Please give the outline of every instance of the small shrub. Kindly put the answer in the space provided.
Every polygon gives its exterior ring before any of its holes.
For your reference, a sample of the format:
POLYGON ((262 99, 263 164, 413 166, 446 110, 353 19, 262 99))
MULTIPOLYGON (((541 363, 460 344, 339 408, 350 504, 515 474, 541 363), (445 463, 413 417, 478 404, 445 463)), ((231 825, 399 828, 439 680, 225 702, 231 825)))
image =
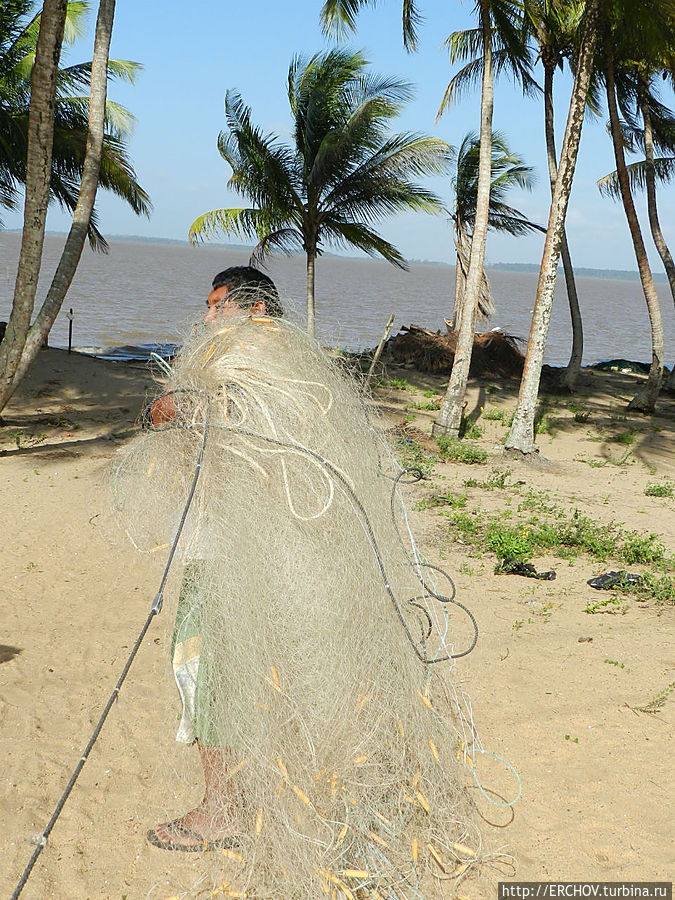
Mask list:
POLYGON ((404 378, 392 378, 394 379, 389 379, 388 383, 389 387, 398 390, 413 391, 416 389, 404 378))
POLYGON ((422 500, 417 506, 418 509, 425 509, 439 507, 448 507, 458 509, 465 507, 468 499, 466 494, 455 494, 448 493, 443 495, 433 495, 422 500))
POLYGON ((674 489, 672 482, 664 482, 662 483, 653 483, 646 486, 644 493, 646 496, 665 497, 673 497, 674 489))
MULTIPOLYGON (((464 487, 479 487, 485 490, 490 491, 497 489, 503 489, 507 487, 507 479, 511 474, 511 470, 507 469, 501 472, 496 468, 492 468, 491 473, 485 481, 480 481, 474 478, 470 478, 464 482, 464 487)), ((511 498, 509 497, 506 502, 510 502, 511 498)))
POLYGON ((443 435, 438 438, 439 451, 442 458, 449 461, 462 462, 468 464, 481 464, 486 462, 488 458, 487 452, 473 446, 465 444, 457 439, 443 435))
POLYGON ((435 462, 434 456, 427 453, 415 440, 402 438, 398 440, 396 445, 397 453, 401 466, 406 469, 416 468, 422 472, 423 477, 429 477, 433 470, 435 462))
POLYGON ((529 560, 535 551, 530 534, 526 528, 510 526, 505 526, 499 523, 493 523, 488 529, 485 539, 486 546, 500 559, 512 558, 522 562, 529 560))
POLYGON ((626 539, 619 553, 619 558, 630 564, 648 564, 659 563, 664 560, 665 552, 665 547, 659 540, 657 536, 653 534, 643 537, 637 534, 631 534, 626 539))
POLYGON ((428 401, 426 402, 422 402, 415 404, 415 408, 419 410, 431 411, 435 411, 441 409, 441 401, 428 401))
POLYGON ((499 421, 503 423, 507 415, 506 410, 502 410, 495 408, 491 408, 483 413, 483 418, 490 421, 499 421))

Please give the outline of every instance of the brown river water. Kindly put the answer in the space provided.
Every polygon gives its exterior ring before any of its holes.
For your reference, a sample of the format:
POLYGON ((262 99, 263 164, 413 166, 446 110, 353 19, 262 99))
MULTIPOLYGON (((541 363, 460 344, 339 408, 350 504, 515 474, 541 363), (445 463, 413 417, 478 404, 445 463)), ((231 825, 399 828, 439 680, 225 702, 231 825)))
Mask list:
MULTIPOLYGON (((106 256, 86 248, 61 312, 50 335, 50 345, 64 348, 68 343, 68 309, 73 308, 73 346, 92 352, 119 346, 179 342, 194 321, 200 318, 213 274, 230 265, 248 264, 247 251, 214 246, 194 248, 187 245, 114 239, 106 256)), ((451 315, 454 268, 438 264, 413 264, 407 273, 377 260, 323 257, 317 261, 317 335, 324 344, 354 351, 376 345, 391 313, 395 313, 395 330, 412 323, 434 330, 444 328, 444 317, 451 315)), ((615 357, 648 362, 651 358, 649 322, 639 282, 578 277, 578 289, 584 323, 584 364, 615 357)), ((537 281, 537 274, 491 270, 489 274, 497 311, 489 327, 497 327, 517 337, 527 338, 537 281)), ((289 317, 302 324, 305 304, 305 265, 304 256, 271 258, 266 269, 278 287, 289 317)), ((562 275, 557 285, 545 360, 550 365, 564 365, 569 357, 572 331, 562 275)), ((19 233, 0 232, 0 319, 6 320, 10 312, 20 241, 19 233)), ((671 365, 675 357, 675 313, 668 285, 658 284, 666 343, 666 362, 671 365)), ((48 234, 37 302, 41 301, 58 260, 64 236, 48 234)))

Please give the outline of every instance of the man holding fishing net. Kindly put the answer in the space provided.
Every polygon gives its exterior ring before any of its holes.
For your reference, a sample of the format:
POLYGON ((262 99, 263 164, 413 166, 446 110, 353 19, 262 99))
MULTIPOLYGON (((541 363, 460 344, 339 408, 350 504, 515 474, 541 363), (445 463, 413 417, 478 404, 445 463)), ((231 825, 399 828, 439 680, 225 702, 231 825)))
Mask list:
POLYGON ((341 896, 392 896, 426 900, 419 881, 424 871, 453 871, 457 859, 448 848, 477 842, 477 833, 467 824, 459 758, 475 744, 471 717, 459 709, 460 729, 448 720, 449 698, 458 697, 436 664, 467 653, 475 642, 475 622, 465 606, 449 627, 452 598, 439 594, 438 571, 424 564, 415 548, 398 488, 404 474, 357 386, 303 331, 283 320, 274 284, 255 270, 228 270, 215 278, 203 326, 188 337, 170 369, 171 390, 150 406, 151 424, 123 451, 116 475, 128 532, 138 547, 157 549, 180 518, 185 570, 172 641, 174 671, 184 707, 177 740, 198 744, 206 790, 197 808, 148 832, 149 842, 166 850, 200 851, 221 848, 237 868, 235 892, 255 883, 257 893, 268 898, 321 897, 337 888, 341 896))
MULTIPOLYGON (((182 704, 182 715, 176 739, 183 743, 196 744, 199 751, 205 782, 205 792, 201 803, 187 814, 150 830, 146 836, 151 844, 166 850, 197 851, 224 848, 236 844, 232 836, 235 825, 242 826, 230 798, 228 770, 231 766, 230 751, 212 743, 218 736, 209 733, 208 699, 205 695, 204 678, 199 680, 201 640, 200 627, 199 562, 187 568, 179 602, 172 642, 172 660, 174 675, 182 704)), ((229 320, 254 315, 280 316, 283 312, 275 285, 269 277, 253 267, 238 266, 226 269, 214 276, 203 321, 207 326, 221 326, 229 320)), ((178 410, 175 393, 169 392, 151 404, 150 413, 153 425, 168 424, 175 419, 178 410)))

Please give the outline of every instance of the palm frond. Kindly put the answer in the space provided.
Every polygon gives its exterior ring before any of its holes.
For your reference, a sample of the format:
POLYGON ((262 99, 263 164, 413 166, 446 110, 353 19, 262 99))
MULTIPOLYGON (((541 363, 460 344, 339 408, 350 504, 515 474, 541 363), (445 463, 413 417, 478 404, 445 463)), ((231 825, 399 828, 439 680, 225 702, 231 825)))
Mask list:
POLYGON ((356 21, 358 12, 362 6, 374 5, 374 0, 326 0, 320 14, 320 20, 324 34, 343 39, 349 33, 356 32, 356 21))
POLYGON ((402 15, 403 40, 405 48, 410 51, 416 50, 418 45, 418 29, 422 22, 423 18, 415 6, 415 0, 403 0, 402 15))
MULTIPOLYGON (((602 196, 618 201, 621 197, 618 176, 616 170, 597 180, 597 186, 602 196)), ((668 183, 675 177, 675 157, 663 157, 654 159, 655 178, 657 182, 668 183)), ((630 185, 632 191, 644 190, 646 186, 646 161, 639 161, 626 166, 630 185)))
POLYGON ((276 250, 286 254, 290 254, 298 250, 303 248, 302 236, 296 229, 290 228, 283 228, 267 233, 262 237, 253 249, 250 256, 249 264, 255 266, 262 263, 270 253, 276 250))
POLYGON ((404 258, 398 249, 363 222, 348 222, 337 219, 327 219, 325 223, 325 236, 333 246, 354 246, 372 256, 378 254, 398 268, 407 270, 408 266, 404 258))
POLYGON ((220 235, 234 234, 241 239, 259 239, 265 234, 261 232, 261 227, 264 223, 260 210, 249 208, 229 208, 225 209, 215 209, 205 213, 197 218, 190 226, 188 237, 190 243, 194 245, 220 235))

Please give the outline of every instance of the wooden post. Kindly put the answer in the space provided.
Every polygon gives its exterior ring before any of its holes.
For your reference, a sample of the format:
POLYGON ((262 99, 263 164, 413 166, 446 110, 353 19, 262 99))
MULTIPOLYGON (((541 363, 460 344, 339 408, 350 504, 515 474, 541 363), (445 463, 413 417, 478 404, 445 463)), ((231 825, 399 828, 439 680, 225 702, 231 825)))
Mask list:
POLYGON ((383 332, 382 337, 376 350, 367 373, 365 381, 367 386, 369 382, 376 364, 393 327, 395 317, 395 313, 392 313, 383 332))

